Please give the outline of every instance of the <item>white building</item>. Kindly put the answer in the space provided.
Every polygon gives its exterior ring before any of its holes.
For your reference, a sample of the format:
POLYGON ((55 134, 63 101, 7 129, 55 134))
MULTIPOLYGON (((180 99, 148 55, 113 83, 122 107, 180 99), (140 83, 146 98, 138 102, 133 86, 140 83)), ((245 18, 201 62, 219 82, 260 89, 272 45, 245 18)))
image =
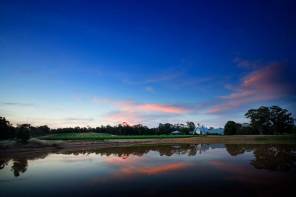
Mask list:
POLYGON ((201 135, 212 134, 219 134, 223 135, 224 133, 224 129, 222 128, 214 128, 212 127, 208 128, 202 125, 201 127, 198 123, 198 125, 193 132, 193 134, 201 135))
POLYGON ((193 134, 202 135, 206 134, 207 128, 203 126, 198 125, 195 129, 193 133, 193 134))

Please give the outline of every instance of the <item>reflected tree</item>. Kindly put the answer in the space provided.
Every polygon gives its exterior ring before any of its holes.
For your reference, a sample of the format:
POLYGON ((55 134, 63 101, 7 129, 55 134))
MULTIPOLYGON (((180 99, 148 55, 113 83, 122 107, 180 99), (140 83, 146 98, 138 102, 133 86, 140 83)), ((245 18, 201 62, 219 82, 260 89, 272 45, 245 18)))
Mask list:
POLYGON ((255 149, 254 154, 256 158, 255 160, 251 161, 251 163, 255 168, 260 169, 266 169, 274 171, 287 171, 296 168, 296 149, 295 147, 293 148, 289 146, 281 145, 272 145, 270 146, 259 146, 255 149))
POLYGON ((0 161, 0 169, 2 169, 6 166, 8 165, 8 161, 10 160, 6 160, 2 159, 0 161))
POLYGON ((17 177, 21 175, 19 174, 26 172, 28 166, 28 162, 27 159, 21 158, 23 159, 14 160, 11 169, 13 172, 15 177, 17 177))
POLYGON ((226 144, 225 146, 228 153, 232 156, 236 156, 240 154, 243 154, 244 153, 246 149, 245 145, 237 144, 226 144))
POLYGON ((255 158, 256 159, 252 160, 250 164, 254 166, 255 168, 260 169, 265 169, 275 171, 286 171, 294 169, 295 171, 296 167, 296 147, 292 145, 243 145, 227 144, 226 147, 227 152, 231 155, 234 156, 245 153, 247 151, 253 151, 255 158))

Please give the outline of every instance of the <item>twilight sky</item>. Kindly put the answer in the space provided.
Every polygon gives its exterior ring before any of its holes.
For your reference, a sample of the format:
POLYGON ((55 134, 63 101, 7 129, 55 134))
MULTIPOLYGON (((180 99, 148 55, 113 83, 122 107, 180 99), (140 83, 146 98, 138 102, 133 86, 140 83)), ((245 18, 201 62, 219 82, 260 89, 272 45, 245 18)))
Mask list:
POLYGON ((36 125, 46 124, 53 127, 113 125, 125 121, 131 124, 141 123, 150 126, 157 126, 160 122, 183 123, 188 120, 211 126, 224 126, 226 120, 245 121, 244 114, 248 109, 265 105, 279 105, 296 114, 296 49, 295 45, 296 25, 295 3, 291 1, 258 1, 183 1, 163 0, 131 1, 125 0, 109 1, 26 1, 0 0, 0 116, 5 116, 14 124, 27 122, 36 125))

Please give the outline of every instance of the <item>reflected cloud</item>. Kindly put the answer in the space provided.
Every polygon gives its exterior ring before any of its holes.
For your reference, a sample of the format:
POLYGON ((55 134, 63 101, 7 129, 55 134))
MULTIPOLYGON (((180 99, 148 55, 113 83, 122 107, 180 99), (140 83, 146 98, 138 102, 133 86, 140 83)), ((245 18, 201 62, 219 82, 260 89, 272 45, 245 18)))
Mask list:
POLYGON ((190 166, 190 164, 182 162, 178 162, 174 163, 170 163, 162 165, 157 166, 141 167, 132 167, 128 166, 121 168, 117 174, 117 176, 129 176, 138 174, 151 175, 155 175, 168 172, 180 170, 184 169, 190 166))
POLYGON ((9 167, 13 174, 17 177, 26 172, 29 167, 29 161, 33 161, 37 159, 47 159, 47 161, 62 162, 69 164, 76 162, 95 161, 99 158, 101 163, 113 171, 110 176, 114 178, 138 175, 155 175, 168 172, 172 172, 182 170, 189 167, 194 164, 184 160, 185 161, 168 160, 169 156, 172 159, 184 156, 193 158, 198 155, 217 148, 227 151, 235 160, 238 155, 242 155, 249 151, 255 157, 241 165, 230 160, 226 161, 222 159, 209 161, 209 165, 218 169, 224 172, 238 174, 242 176, 248 176, 243 173, 252 173, 256 169, 263 169, 273 171, 296 171, 296 147, 293 145, 243 145, 229 144, 225 145, 225 150, 223 144, 197 144, 195 145, 155 146, 157 145, 147 146, 117 147, 91 150, 45 150, 41 152, 32 151, 32 152, 9 153, 1 152, 0 170, 5 170, 9 167), (165 155, 168 158, 160 158, 165 155))

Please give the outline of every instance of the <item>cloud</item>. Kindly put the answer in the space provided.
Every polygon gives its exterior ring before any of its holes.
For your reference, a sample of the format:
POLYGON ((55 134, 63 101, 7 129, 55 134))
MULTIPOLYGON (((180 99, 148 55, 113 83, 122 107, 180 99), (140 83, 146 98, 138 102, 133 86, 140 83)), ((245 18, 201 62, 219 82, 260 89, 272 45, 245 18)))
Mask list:
POLYGON ((29 107, 34 106, 34 104, 28 103, 14 102, 3 102, 0 104, 7 106, 14 106, 29 107))
POLYGON ((154 176, 166 173, 178 172, 188 168, 192 166, 192 164, 184 162, 178 162, 180 161, 165 163, 151 163, 146 161, 148 160, 144 157, 133 156, 129 156, 126 158, 121 158, 116 156, 112 156, 108 157, 103 157, 103 164, 110 165, 112 170, 104 176, 96 177, 90 181, 91 186, 92 185, 99 183, 122 179, 123 180, 130 179, 134 178, 138 176, 154 176))
POLYGON ((114 123, 116 124, 125 122, 129 124, 137 124, 142 122, 143 120, 143 118, 138 114, 133 112, 121 111, 115 111, 117 112, 112 112, 105 115, 104 118, 104 122, 110 123, 114 123))
POLYGON ((114 111, 105 115, 105 121, 111 123, 119 123, 126 122, 130 124, 134 124, 144 122, 142 121, 150 119, 153 117, 168 117, 182 115, 187 113, 190 111, 189 108, 183 106, 167 104, 155 103, 142 103, 136 102, 132 100, 124 100, 122 101, 109 99, 93 98, 94 102, 98 104, 105 104, 111 105, 114 109, 114 111))
POLYGON ((167 113, 180 114, 185 113, 189 110, 184 107, 175 105, 166 104, 154 103, 139 103, 132 100, 122 100, 124 101, 101 98, 94 98, 93 101, 98 104, 109 104, 113 106, 122 111, 135 112, 154 112, 167 113))
POLYGON ((121 177, 122 176, 124 177, 133 175, 138 174, 151 175, 155 175, 169 172, 174 171, 176 171, 188 168, 189 166, 189 164, 182 162, 177 162, 175 163, 171 163, 158 166, 141 167, 141 168, 128 167, 122 168, 120 172, 119 172, 121 177))
POLYGON ((65 118, 66 121, 94 121, 94 119, 92 118, 75 118, 71 117, 69 118, 65 118))
POLYGON ((182 107, 171 105, 166 104, 150 103, 138 103, 131 101, 127 101, 119 103, 119 107, 124 111, 135 112, 155 112, 166 113, 181 114, 187 112, 188 110, 182 107))
POLYGON ((260 69, 258 69, 243 77, 239 85, 235 86, 230 94, 225 96, 220 96, 220 103, 212 107, 207 111, 210 113, 219 113, 224 112, 230 110, 234 108, 238 108, 243 105, 260 101, 268 101, 278 99, 287 96, 295 94, 295 87, 292 81, 290 81, 294 79, 289 78, 289 71, 285 65, 281 64, 271 64, 267 65, 260 69))

